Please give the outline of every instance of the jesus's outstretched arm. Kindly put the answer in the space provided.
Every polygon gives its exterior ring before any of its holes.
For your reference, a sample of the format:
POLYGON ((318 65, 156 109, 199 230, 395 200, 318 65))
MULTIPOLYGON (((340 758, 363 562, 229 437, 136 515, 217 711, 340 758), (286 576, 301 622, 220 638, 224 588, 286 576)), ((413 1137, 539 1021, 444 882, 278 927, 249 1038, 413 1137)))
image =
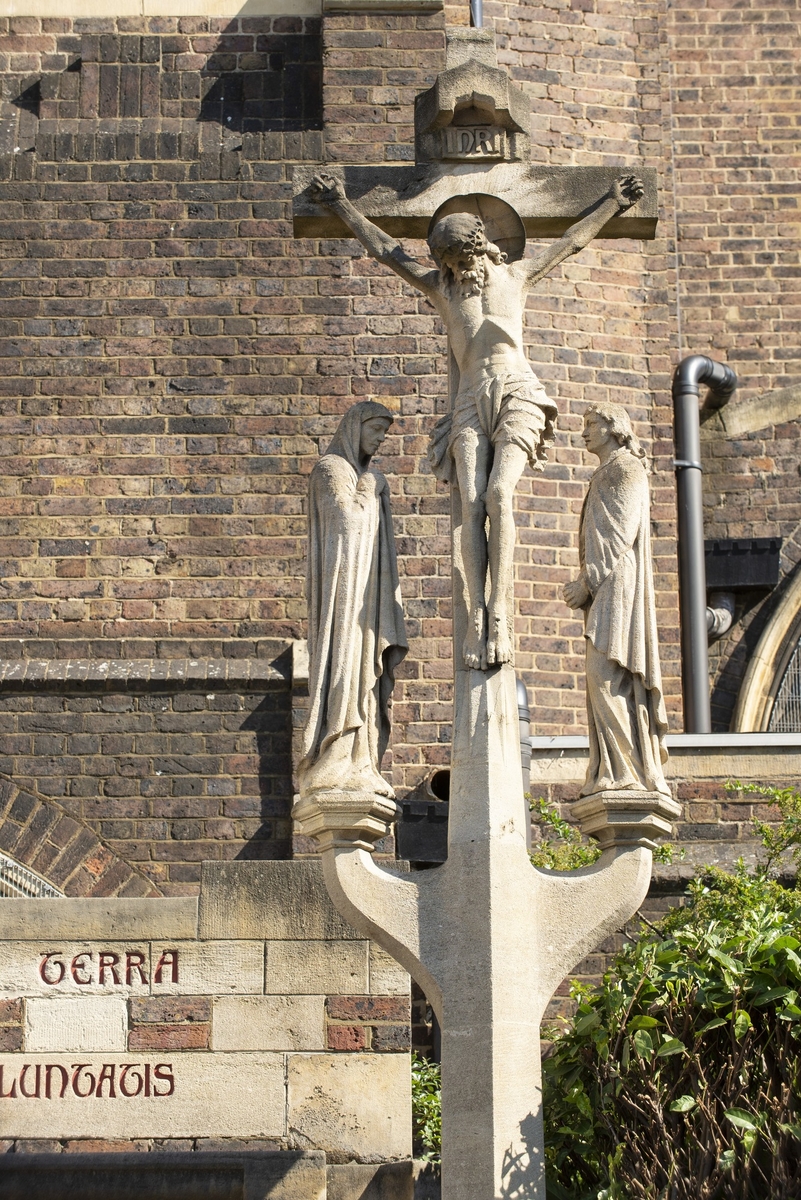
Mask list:
POLYGON ((319 203, 336 213, 373 258, 389 267, 410 284, 427 294, 435 291, 439 279, 438 272, 430 270, 406 253, 398 242, 361 214, 347 198, 342 181, 320 173, 311 181, 310 190, 319 203))
POLYGON ((599 205, 589 215, 570 227, 563 237, 536 255, 520 263, 517 269, 522 271, 529 288, 551 271, 558 264, 587 246, 602 230, 611 219, 634 205, 644 195, 644 185, 637 175, 630 174, 619 177, 599 205))

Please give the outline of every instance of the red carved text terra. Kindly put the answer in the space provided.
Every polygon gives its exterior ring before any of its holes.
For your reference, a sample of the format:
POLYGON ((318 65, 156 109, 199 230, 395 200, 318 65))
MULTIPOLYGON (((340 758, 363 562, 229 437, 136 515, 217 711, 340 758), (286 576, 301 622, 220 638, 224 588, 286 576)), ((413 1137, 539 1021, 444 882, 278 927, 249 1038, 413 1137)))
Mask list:
MULTIPOLYGON (((84 950, 71 958, 58 951, 51 951, 42 955, 39 967, 39 976, 46 985, 54 987, 63 983, 80 987, 95 984, 108 987, 129 987, 135 985, 147 985, 151 983, 148 972, 148 957, 145 951, 132 949, 121 952, 84 950)), ((178 949, 163 950, 155 963, 152 984, 179 983, 178 949)))

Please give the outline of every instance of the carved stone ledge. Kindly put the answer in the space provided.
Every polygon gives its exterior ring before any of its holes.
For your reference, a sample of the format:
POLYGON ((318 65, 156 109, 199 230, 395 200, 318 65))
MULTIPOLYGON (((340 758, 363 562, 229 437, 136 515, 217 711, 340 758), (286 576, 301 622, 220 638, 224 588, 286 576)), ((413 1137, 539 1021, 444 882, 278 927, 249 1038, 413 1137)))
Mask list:
POLYGON ((369 12, 414 13, 421 13, 439 11, 443 8, 443 0, 323 0, 322 12, 335 14, 369 12))
POLYGON ((681 814, 681 805, 661 793, 629 790, 618 790, 595 793, 574 803, 572 807, 573 814, 579 819, 582 833, 597 840, 602 850, 618 847, 640 846, 652 850, 657 848, 656 838, 671 837, 673 830, 673 823, 681 814))
POLYGON ((314 838, 320 851, 342 847, 372 851, 375 844, 388 834, 397 817, 398 808, 394 800, 374 793, 351 791, 317 791, 301 797, 294 805, 292 815, 299 833, 314 838))

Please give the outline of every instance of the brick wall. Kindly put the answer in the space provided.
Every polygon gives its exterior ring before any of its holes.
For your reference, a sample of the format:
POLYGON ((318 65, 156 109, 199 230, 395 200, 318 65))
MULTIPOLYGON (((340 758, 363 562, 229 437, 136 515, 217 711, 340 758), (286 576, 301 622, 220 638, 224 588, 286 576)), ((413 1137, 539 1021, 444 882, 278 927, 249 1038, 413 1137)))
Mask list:
MULTIPOLYGON (((795 68, 801 44, 795 3, 773 0, 767 5, 697 6, 682 0, 670 9, 673 120, 677 213, 677 258, 682 282, 678 311, 684 346, 729 362, 739 374, 742 397, 801 383, 799 339, 799 167, 795 68)), ((799 425, 795 422, 767 428, 738 439, 723 439, 712 423, 705 447, 705 524, 707 537, 783 536, 783 575, 789 575, 801 557, 798 529, 801 513, 798 502, 799 425)), ((773 603, 762 594, 742 596, 733 631, 714 647, 712 662, 716 683, 712 700, 717 727, 728 727, 745 667, 773 603)))
MULTIPOLYGON (((444 64, 444 15, 359 14, 311 19, 6 20, 0 41, 3 82, 0 132, 3 256, 0 274, 0 652, 10 660, 259 657, 265 644, 302 636, 306 476, 349 402, 376 395, 398 415, 380 461, 390 476, 411 647, 396 694, 391 775, 402 791, 448 760, 450 732, 449 524, 446 495, 424 466, 427 431, 444 405, 445 344, 440 324, 421 299, 347 240, 297 241, 291 235, 288 174, 294 161, 396 162, 411 158, 412 100, 444 64)), ((499 60, 530 96, 536 162, 657 166, 662 190, 659 237, 652 243, 618 241, 591 247, 540 285, 526 312, 526 335, 531 361, 560 408, 559 436, 545 475, 524 477, 518 495, 517 632, 519 667, 529 687, 535 733, 579 732, 583 728, 582 631, 559 597, 575 565, 578 512, 591 467, 577 439, 586 401, 612 399, 627 404, 654 459, 652 482, 657 594, 667 697, 673 728, 680 727, 670 372, 680 353, 705 350, 733 361, 751 391, 794 380, 796 159, 788 152, 787 58, 797 41, 789 2, 765 12, 751 2, 734 10, 638 0, 521 6, 487 0, 486 15, 497 23, 499 60)), ((781 532, 790 543, 798 520, 793 492, 795 425, 741 443, 718 440, 708 458, 708 534, 781 532)), ((230 819, 223 808, 180 818, 184 839, 147 825, 147 846, 249 844, 252 828, 202 824, 230 819)), ((744 658, 740 623, 719 649, 719 722, 726 722, 744 658)), ((193 886, 194 857, 160 869, 159 885, 193 886)), ((39 753, 28 731, 15 729, 12 755, 14 771, 39 753)), ((272 853, 286 841, 287 776, 279 812, 270 812, 272 853)), ((82 806, 130 802, 101 790, 68 799, 82 806)), ((104 821, 158 821, 149 802, 134 818, 103 807, 104 821)), ((82 766, 63 787, 101 787, 82 766)), ((23 767, 29 782, 55 778, 45 764, 23 767)), ((67 748, 55 724, 44 721, 41 738, 67 748)), ((446 19, 466 21, 467 4, 449 6, 446 19)), ((141 776, 136 788, 163 787, 164 777, 141 776)), ((132 776, 105 777, 126 788, 132 776)), ((153 771, 145 754, 135 770, 153 771)))
MULTIPOLYGON (((0 679, 0 772, 36 796, 55 799, 53 817, 30 820, 30 812, 0 827, 0 846, 61 887, 67 875, 52 862, 60 838, 49 853, 48 840, 57 811, 76 837, 83 831, 82 855, 102 843, 95 894, 107 894, 128 882, 133 867, 139 883, 149 880, 162 895, 196 893, 203 859, 288 858, 291 854, 291 705, 287 667, 260 660, 173 660, 154 663, 140 659, 116 663, 82 661, 68 680, 62 664, 28 662, 22 679, 0 679), (128 865, 126 878, 103 874, 117 859, 128 865)), ((131 883, 124 894, 142 894, 131 883)))

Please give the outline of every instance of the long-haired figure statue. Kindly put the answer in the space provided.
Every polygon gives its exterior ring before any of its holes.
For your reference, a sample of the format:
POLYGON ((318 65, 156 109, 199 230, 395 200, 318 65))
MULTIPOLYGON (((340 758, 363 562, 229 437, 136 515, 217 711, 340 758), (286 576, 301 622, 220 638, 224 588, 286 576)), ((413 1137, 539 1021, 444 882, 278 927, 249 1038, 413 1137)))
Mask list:
POLYGON ((387 480, 369 465, 394 419, 388 409, 374 400, 354 404, 343 416, 331 444, 312 470, 309 484, 307 581, 310 713, 303 737, 298 773, 301 801, 318 792, 363 793, 393 798, 393 790, 380 774, 381 761, 388 743, 390 727, 388 707, 397 667, 407 650, 387 480))
POLYGON ((656 792, 671 796, 662 768, 667 756, 664 742, 667 726, 659 659, 650 538, 650 498, 645 457, 624 407, 609 403, 590 406, 585 413, 583 439, 588 450, 601 460, 591 479, 582 510, 579 537, 580 575, 564 587, 564 598, 570 607, 585 610, 586 695, 590 748, 588 770, 581 796, 620 791, 656 792))

